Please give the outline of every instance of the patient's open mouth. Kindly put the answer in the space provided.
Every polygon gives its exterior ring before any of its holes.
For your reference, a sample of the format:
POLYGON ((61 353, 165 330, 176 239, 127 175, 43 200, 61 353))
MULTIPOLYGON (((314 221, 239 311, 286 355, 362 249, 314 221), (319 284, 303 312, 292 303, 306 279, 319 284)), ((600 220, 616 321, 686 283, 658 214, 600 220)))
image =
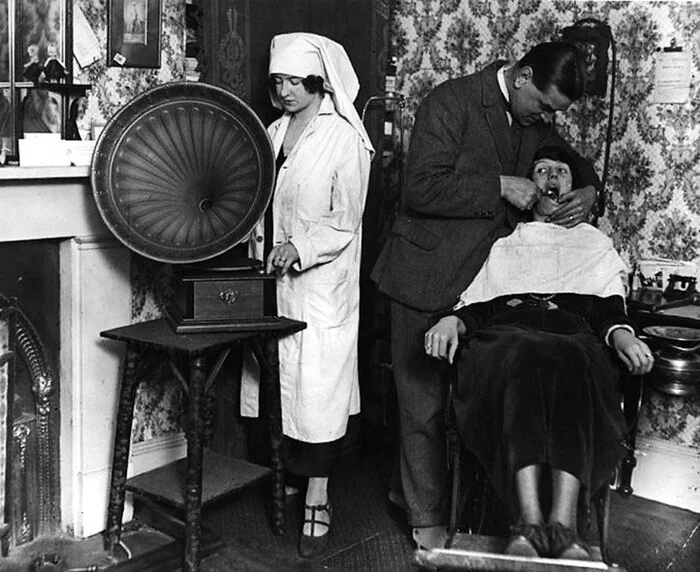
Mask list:
POLYGON ((542 192, 543 195, 555 200, 558 200, 559 196, 559 190, 558 186, 554 185, 548 185, 542 192))

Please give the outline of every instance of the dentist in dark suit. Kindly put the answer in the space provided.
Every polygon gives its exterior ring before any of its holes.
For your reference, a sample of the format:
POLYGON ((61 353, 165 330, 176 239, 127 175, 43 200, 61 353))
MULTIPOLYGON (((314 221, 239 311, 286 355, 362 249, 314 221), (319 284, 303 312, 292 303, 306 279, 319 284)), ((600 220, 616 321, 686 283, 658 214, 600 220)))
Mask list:
POLYGON ((600 193, 601 184, 591 165, 573 150, 556 131, 553 117, 583 95, 585 82, 580 56, 573 43, 555 42, 537 45, 515 64, 498 60, 480 72, 441 83, 425 98, 417 112, 408 151, 406 179, 399 216, 371 274, 379 289, 391 298, 392 361, 399 409, 401 490, 391 490, 392 500, 404 505, 417 547, 432 548, 444 545, 448 515, 448 501, 443 414, 446 392, 443 365, 425 354, 424 336, 435 313, 452 307, 480 269, 494 241, 511 233, 518 222, 526 219, 539 194, 527 174, 536 150, 553 144, 574 155, 583 186, 561 196, 561 206, 549 219, 568 228, 588 219, 592 211, 602 204, 600 193))

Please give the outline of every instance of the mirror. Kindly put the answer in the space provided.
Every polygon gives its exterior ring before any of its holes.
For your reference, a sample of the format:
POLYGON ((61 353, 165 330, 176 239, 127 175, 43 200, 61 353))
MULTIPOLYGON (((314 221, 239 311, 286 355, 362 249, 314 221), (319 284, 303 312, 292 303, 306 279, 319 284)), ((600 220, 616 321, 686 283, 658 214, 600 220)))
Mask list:
POLYGON ((26 134, 37 133, 58 133, 64 138, 69 99, 72 82, 72 0, 0 0, 0 96, 0 134, 5 151, 11 157, 17 157, 17 140, 26 134))

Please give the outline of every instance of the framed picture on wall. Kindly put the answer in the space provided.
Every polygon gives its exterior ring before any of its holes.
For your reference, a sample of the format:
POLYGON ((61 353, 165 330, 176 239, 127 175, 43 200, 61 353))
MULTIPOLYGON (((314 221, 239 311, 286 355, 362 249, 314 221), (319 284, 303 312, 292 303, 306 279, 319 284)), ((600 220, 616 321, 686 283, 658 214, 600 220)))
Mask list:
POLYGON ((108 19, 108 61, 110 66, 119 67, 152 68, 160 68, 161 38, 161 6, 162 0, 109 0, 108 19))

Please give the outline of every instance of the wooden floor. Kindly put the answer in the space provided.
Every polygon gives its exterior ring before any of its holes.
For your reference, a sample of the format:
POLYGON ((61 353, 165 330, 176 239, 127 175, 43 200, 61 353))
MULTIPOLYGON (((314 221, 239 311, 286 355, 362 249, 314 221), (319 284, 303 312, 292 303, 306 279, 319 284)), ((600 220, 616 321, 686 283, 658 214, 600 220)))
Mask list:
MULTIPOLYGON (((382 572, 421 569, 419 555, 414 552, 405 518, 386 499, 388 472, 392 455, 384 450, 345 460, 331 484, 331 498, 334 505, 333 531, 328 549, 315 560, 304 560, 297 555, 297 543, 302 505, 300 498, 290 498, 287 508, 288 526, 285 535, 273 536, 266 516, 264 487, 253 488, 208 509, 203 523, 212 534, 204 545, 213 551, 202 560, 201 572, 251 571, 256 572, 277 572, 287 570, 336 570, 382 572)), ((628 572, 694 572, 700 569, 700 515, 695 513, 633 496, 626 500, 613 495, 611 514, 612 528, 610 546, 614 562, 628 572)), ((55 566, 44 570, 83 572, 92 571, 172 572, 179 568, 181 545, 169 536, 133 522, 123 536, 123 550, 112 557, 103 551, 100 536, 81 541, 69 539, 43 539, 12 551, 8 559, 0 560, 0 571, 33 572, 37 561, 43 555, 45 562, 55 560, 55 566)), ((519 568, 495 567, 442 569, 540 570, 533 561, 519 568)))

